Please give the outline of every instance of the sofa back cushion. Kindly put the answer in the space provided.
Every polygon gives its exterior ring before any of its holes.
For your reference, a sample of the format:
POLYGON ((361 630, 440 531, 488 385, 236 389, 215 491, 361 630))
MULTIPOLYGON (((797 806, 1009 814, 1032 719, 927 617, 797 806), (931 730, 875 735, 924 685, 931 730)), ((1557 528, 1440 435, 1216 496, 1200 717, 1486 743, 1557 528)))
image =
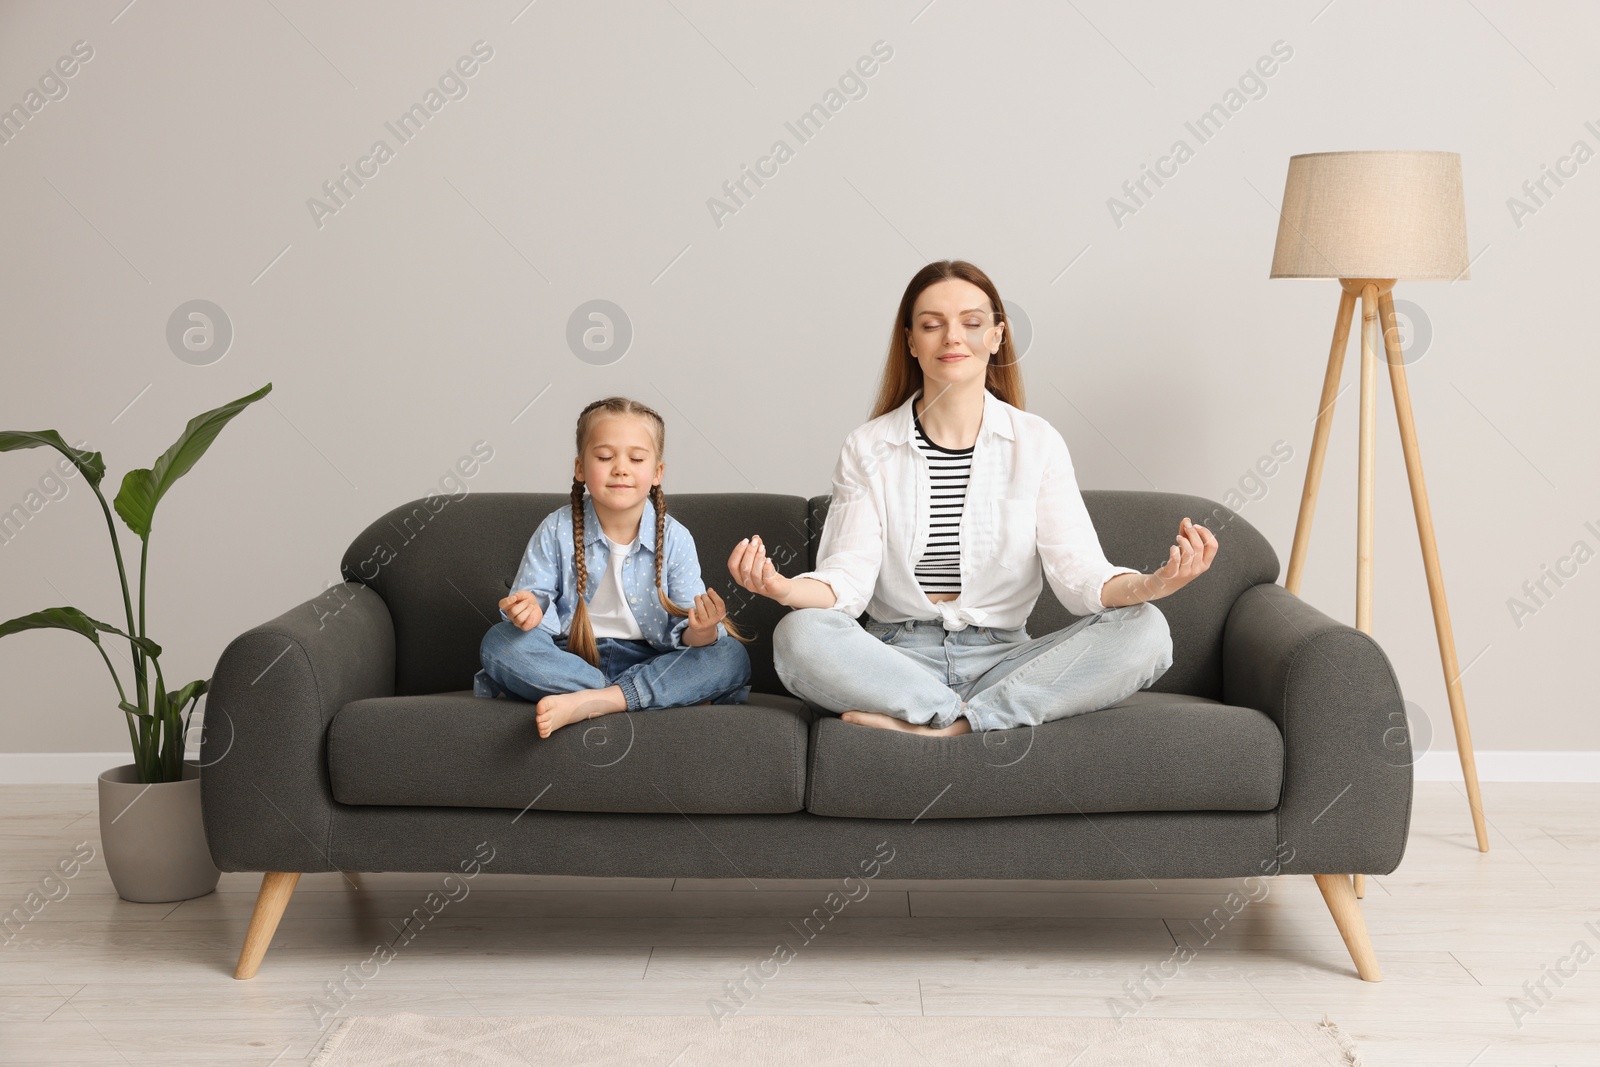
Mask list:
MULTIPOLYGON (((489 627, 500 621, 497 605, 515 574, 531 535, 546 515, 570 501, 564 493, 474 493, 456 498, 435 495, 400 506, 375 521, 352 542, 341 563, 344 579, 369 585, 384 599, 394 621, 396 646, 396 696, 468 690, 479 667, 479 644, 489 627)), ((756 639, 748 645, 754 691, 787 695, 772 667, 771 632, 788 609, 736 586, 729 574, 726 560, 741 537, 759 533, 783 573, 801 572, 808 555, 805 497, 776 494, 735 492, 667 494, 667 510, 694 535, 704 582, 722 596, 740 628, 756 639)))
MULTIPOLYGON (((1217 502, 1194 495, 1149 491, 1117 490, 1084 490, 1082 496, 1105 553, 1112 564, 1130 566, 1149 574, 1165 565, 1183 517, 1205 526, 1218 538, 1219 550, 1207 572, 1186 587, 1154 602, 1167 618, 1174 643, 1172 667, 1148 689, 1152 692, 1180 693, 1221 701, 1222 635, 1227 616, 1237 598, 1250 586, 1276 582, 1280 564, 1269 542, 1236 512, 1217 502)), ((1078 618, 1062 606, 1042 576, 1042 590, 1027 623, 1028 634, 1036 638, 1069 626, 1078 618)), ((817 567, 815 552, 826 517, 830 495, 809 498, 808 507, 813 535, 807 569, 817 567)))

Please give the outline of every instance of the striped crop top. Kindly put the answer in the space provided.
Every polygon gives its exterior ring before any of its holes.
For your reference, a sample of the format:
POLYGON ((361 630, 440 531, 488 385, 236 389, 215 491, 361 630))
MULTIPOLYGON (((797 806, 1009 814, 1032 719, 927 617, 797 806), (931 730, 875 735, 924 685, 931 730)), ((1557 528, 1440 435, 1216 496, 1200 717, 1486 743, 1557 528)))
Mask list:
POLYGON ((930 502, 929 536, 923 554, 914 567, 914 574, 924 594, 959 593, 961 589, 959 531, 969 480, 974 445, 963 449, 950 449, 934 444, 926 435, 913 405, 912 410, 917 448, 927 459, 930 502))

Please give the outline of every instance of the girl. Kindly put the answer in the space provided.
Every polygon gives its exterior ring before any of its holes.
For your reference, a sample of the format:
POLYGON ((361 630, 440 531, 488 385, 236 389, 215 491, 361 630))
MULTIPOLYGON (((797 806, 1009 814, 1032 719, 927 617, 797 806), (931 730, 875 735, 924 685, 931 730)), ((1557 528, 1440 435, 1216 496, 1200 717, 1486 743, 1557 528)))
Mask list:
POLYGON ((756 537, 736 545, 727 565, 738 585, 793 608, 773 631, 775 670, 790 692, 857 725, 945 735, 1028 726, 1109 706, 1156 681, 1172 664, 1172 643, 1165 616, 1150 601, 1170 595, 1206 571, 1219 546, 1211 532, 1183 518, 1166 564, 1150 575, 1106 560, 1081 496, 1064 439, 1046 419, 1024 411, 1022 384, 1002 302, 987 274, 965 261, 940 261, 920 269, 903 291, 873 418, 850 434, 834 470, 832 495, 814 570, 789 578, 778 573, 756 537), (1032 638, 1024 629, 1041 589, 1041 568, 1058 600, 1081 620, 1057 632, 1032 638))
POLYGON ((702 581, 694 540, 684 525, 668 515, 662 483, 665 425, 654 409, 620 396, 589 403, 578 418, 571 502, 546 516, 531 537, 509 596, 499 602, 503 621, 490 628, 479 647, 482 669, 475 678, 474 693, 487 697, 509 695, 535 703, 540 738, 573 721, 616 712, 717 703, 745 703, 750 692, 751 664, 743 644, 752 641, 728 618, 724 601, 702 581), (686 610, 674 598, 691 597, 694 605, 686 610))

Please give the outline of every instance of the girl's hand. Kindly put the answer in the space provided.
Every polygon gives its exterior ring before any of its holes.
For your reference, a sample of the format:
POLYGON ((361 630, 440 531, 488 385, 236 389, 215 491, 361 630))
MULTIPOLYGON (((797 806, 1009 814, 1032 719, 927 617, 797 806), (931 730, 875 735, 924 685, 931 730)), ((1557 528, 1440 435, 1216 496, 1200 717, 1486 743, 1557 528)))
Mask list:
POLYGON ((697 595, 689 611, 689 620, 688 629, 704 634, 715 632, 717 624, 727 616, 726 604, 714 589, 708 589, 706 593, 697 595))
POLYGON ((783 603, 789 592, 793 580, 778 573, 776 566, 766 555, 760 535, 740 541, 730 556, 728 566, 731 576, 740 587, 783 603))
POLYGON ((539 625, 543 615, 536 596, 531 590, 521 590, 512 593, 498 602, 499 608, 506 613, 512 623, 524 631, 529 631, 539 625))
POLYGON ((1187 517, 1181 521, 1175 545, 1170 548, 1168 562, 1154 573, 1146 576, 1146 587, 1151 599, 1167 596, 1186 585, 1207 570, 1219 547, 1216 537, 1203 526, 1192 524, 1187 517))

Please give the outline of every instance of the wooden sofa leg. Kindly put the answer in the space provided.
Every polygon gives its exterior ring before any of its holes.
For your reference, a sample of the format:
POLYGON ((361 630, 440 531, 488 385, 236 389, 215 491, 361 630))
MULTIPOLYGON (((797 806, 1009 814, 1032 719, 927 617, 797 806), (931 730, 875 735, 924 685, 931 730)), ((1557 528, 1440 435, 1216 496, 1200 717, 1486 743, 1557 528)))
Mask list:
POLYGON ((1358 899, 1364 898, 1365 892, 1365 874, 1356 873, 1353 877, 1355 895, 1358 899))
POLYGON ((292 894, 300 877, 300 872, 266 872, 264 876, 234 975, 237 980, 249 979, 255 976, 292 894))
POLYGON ((1360 976, 1364 981, 1381 982, 1381 974, 1353 888, 1351 876, 1343 874, 1319 874, 1313 875, 1360 976))

